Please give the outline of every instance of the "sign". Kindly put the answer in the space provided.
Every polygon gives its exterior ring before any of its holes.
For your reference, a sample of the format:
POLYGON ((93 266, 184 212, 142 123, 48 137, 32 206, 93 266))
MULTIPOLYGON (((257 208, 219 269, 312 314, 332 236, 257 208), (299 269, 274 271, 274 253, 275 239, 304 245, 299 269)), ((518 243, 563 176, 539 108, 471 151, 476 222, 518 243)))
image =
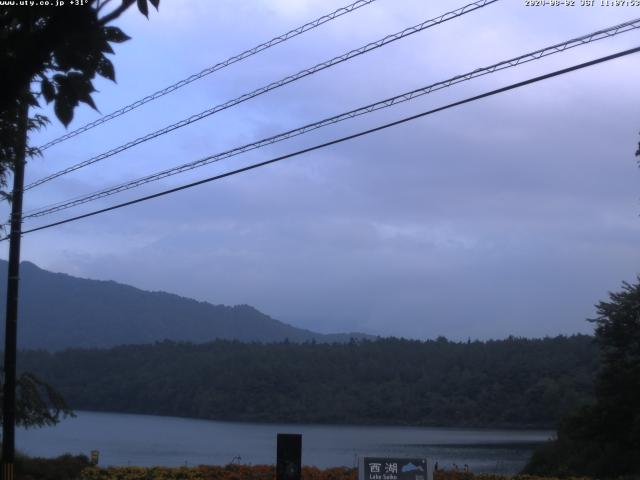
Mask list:
POLYGON ((359 480, 432 480, 432 473, 428 467, 428 461, 424 458, 390 457, 367 457, 359 458, 359 480))
POLYGON ((301 480, 301 457, 302 435, 298 434, 279 434, 277 436, 277 451, 276 474, 276 480, 301 480))

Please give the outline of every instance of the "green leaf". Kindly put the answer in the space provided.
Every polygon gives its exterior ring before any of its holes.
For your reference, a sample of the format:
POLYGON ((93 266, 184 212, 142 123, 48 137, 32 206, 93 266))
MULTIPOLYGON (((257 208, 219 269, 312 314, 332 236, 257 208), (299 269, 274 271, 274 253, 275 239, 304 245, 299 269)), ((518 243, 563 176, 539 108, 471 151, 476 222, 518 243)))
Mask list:
POLYGON ((45 78, 45 79, 42 80, 41 87, 41 91, 44 98, 48 105, 55 97, 55 89, 53 85, 49 80, 45 78))
POLYGON ((103 28, 105 39, 110 42, 119 43, 125 42, 131 38, 123 32, 118 27, 108 26, 103 28))
POLYGON ((98 74, 115 82, 115 72, 113 64, 110 60, 103 56, 98 63, 96 70, 98 74))
POLYGON ((34 107, 38 107, 39 105, 39 103, 35 96, 31 93, 28 93, 30 94, 26 97, 26 101, 29 106, 34 107))
POLYGON ((81 92, 78 96, 78 100, 91 106, 94 110, 98 110, 96 105, 91 96, 89 93, 81 92))
POLYGON ((148 17, 148 9, 147 0, 137 0, 137 2, 138 8, 141 13, 147 17, 148 17))
POLYGON ((58 94, 56 98, 54 110, 56 115, 65 126, 69 124, 73 117, 73 109, 81 102, 85 103, 97 110, 97 108, 91 96, 94 89, 90 78, 85 74, 78 72, 71 72, 66 75, 55 75, 54 79, 58 85, 58 94))
POLYGON ((158 11, 160 0, 149 0, 149 1, 158 11))
POLYGON ((61 122, 67 127, 73 118, 73 110, 75 105, 72 104, 68 98, 58 96, 55 101, 54 110, 56 115, 61 122))
POLYGON ((105 40, 100 49, 101 52, 111 53, 111 54, 115 53, 113 49, 107 40, 105 40))
POLYGON ((30 133, 30 131, 36 131, 41 129, 46 126, 50 122, 46 116, 39 114, 37 114, 32 117, 28 119, 28 124, 27 129, 30 133))
POLYGON ((95 91, 90 78, 85 74, 77 72, 72 72, 67 75, 63 81, 60 81, 60 92, 62 96, 68 98, 75 107, 80 101, 89 105, 93 108, 97 110, 97 108, 90 94, 95 91))

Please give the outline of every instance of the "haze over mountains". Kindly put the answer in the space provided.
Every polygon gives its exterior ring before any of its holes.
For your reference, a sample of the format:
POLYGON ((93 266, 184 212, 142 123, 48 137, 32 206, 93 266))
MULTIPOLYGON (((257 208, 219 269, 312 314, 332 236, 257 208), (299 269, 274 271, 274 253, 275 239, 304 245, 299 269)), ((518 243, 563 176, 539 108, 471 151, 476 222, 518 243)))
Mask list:
MULTIPOLYGON (((165 340, 200 342, 223 339, 257 342, 291 341, 344 342, 352 338, 369 337, 362 333, 323 334, 297 328, 272 318, 248 305, 227 306, 210 304, 164 292, 149 292, 111 281, 101 281, 78 278, 65 274, 46 271, 29 262, 22 262, 18 336, 20 349, 44 349, 52 351, 73 347, 107 347, 125 344, 142 344, 165 340)), ((0 301, 5 302, 7 261, 0 260, 0 301)), ((4 307, 0 317, 4 323, 4 307)))

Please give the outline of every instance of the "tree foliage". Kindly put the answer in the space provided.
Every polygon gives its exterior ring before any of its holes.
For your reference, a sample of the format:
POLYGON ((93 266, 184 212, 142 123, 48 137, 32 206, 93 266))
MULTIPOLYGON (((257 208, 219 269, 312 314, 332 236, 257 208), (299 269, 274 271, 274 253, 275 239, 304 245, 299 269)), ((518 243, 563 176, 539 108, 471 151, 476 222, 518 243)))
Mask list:
MULTIPOLYGON (((19 107, 25 103, 34 108, 44 103, 53 103, 55 115, 66 126, 72 121, 74 109, 82 102, 96 109, 92 95, 95 90, 93 82, 96 75, 115 81, 115 68, 107 55, 114 53, 112 44, 126 41, 130 38, 117 27, 109 24, 135 3, 142 14, 148 16, 148 2, 158 9, 159 0, 122 0, 118 6, 110 10, 114 0, 89 0, 85 5, 68 5, 63 7, 34 5, 0 6, 0 77, 2 81, 0 92, 0 183, 5 184, 7 175, 13 164, 15 156, 16 140, 21 134, 18 119, 19 107)), ((41 115, 36 115, 30 119, 31 130, 46 125, 47 118, 41 115)), ((32 155, 38 152, 32 148, 27 153, 32 155)))
MULTIPOLYGON (((31 373, 22 373, 18 378, 16 382, 16 424, 25 427, 38 427, 54 425, 62 418, 74 415, 62 396, 49 384, 43 381, 35 375, 31 373)), ((2 414, 2 392, 0 388, 0 418, 2 414)))
POLYGON ((221 420, 461 426, 548 427, 573 408, 589 402, 593 376, 598 364, 596 347, 589 335, 532 340, 517 338, 484 342, 452 342, 443 338, 426 342, 396 339, 333 344, 284 342, 267 344, 220 341, 204 344, 162 342, 151 345, 133 345, 102 349, 72 349, 55 353, 40 351, 20 352, 20 364, 56 384, 72 406, 78 409, 197 417, 221 420))
MULTIPOLYGON (((96 109, 92 94, 95 90, 93 83, 96 74, 115 81, 115 70, 107 54, 114 53, 111 44, 126 41, 129 37, 118 28, 109 24, 135 3, 144 15, 148 15, 148 2, 158 9, 159 0, 122 0, 118 6, 109 10, 116 3, 111 0, 87 0, 83 5, 49 6, 25 4, 7 5, 4 1, 0 7, 0 77, 2 84, 0 91, 0 187, 6 186, 7 176, 23 153, 28 157, 38 153, 37 149, 29 146, 25 139, 29 132, 44 127, 48 121, 46 116, 38 114, 26 119, 23 111, 53 102, 55 115, 66 126, 72 121, 74 109, 82 102, 96 109), (26 152, 18 151, 26 146, 26 152)), ((55 424, 60 417, 72 413, 55 389, 32 374, 23 372, 16 384, 16 423, 25 426, 41 426, 55 424)), ((2 192, 5 199, 12 199, 9 194, 2 192)))
POLYGON ((600 349, 602 364, 595 381, 595 403, 577 411, 563 420, 558 431, 558 438, 535 453, 527 469, 530 474, 593 475, 604 478, 611 478, 623 475, 640 475, 640 384, 640 276, 635 284, 624 283, 620 292, 610 294, 610 301, 602 301, 596 305, 598 316, 593 321, 596 325, 595 333, 600 349))

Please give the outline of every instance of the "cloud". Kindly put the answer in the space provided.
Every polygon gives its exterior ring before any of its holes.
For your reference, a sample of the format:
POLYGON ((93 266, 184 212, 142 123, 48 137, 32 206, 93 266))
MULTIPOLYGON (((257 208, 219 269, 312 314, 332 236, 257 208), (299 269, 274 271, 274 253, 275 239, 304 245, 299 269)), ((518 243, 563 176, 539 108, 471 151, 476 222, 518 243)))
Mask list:
MULTIPOLYGON (((454 109, 369 136, 143 204, 25 236, 23 256, 46 268, 92 278, 111 279, 150 289, 161 289, 216 303, 248 303, 283 321, 325 332, 355 330, 412 337, 495 338, 511 334, 534 336, 591 331, 584 319, 593 314, 593 304, 637 273, 639 241, 637 168, 633 154, 638 137, 635 59, 624 59, 454 109)), ((501 2, 250 101, 31 192, 26 198, 29 209, 226 149, 619 22, 632 13, 629 9, 526 9, 518 2, 501 2)), ((378 2, 199 82, 120 119, 59 146, 29 164, 29 177, 34 179, 340 53, 453 8, 449 1, 432 2, 378 2)), ((119 85, 106 84, 98 100, 104 112, 257 43, 340 6, 340 2, 304 2, 214 3, 193 1, 188 8, 168 4, 148 21, 129 14, 124 28, 134 39, 116 53, 119 85)), ((632 33, 430 94, 422 99, 325 129, 72 211, 79 213, 300 149, 631 46, 632 33)), ((53 137, 62 130, 55 126, 33 141, 53 137)), ((76 125, 94 117, 82 109, 76 125)), ((50 218, 65 218, 71 211, 50 218)))

